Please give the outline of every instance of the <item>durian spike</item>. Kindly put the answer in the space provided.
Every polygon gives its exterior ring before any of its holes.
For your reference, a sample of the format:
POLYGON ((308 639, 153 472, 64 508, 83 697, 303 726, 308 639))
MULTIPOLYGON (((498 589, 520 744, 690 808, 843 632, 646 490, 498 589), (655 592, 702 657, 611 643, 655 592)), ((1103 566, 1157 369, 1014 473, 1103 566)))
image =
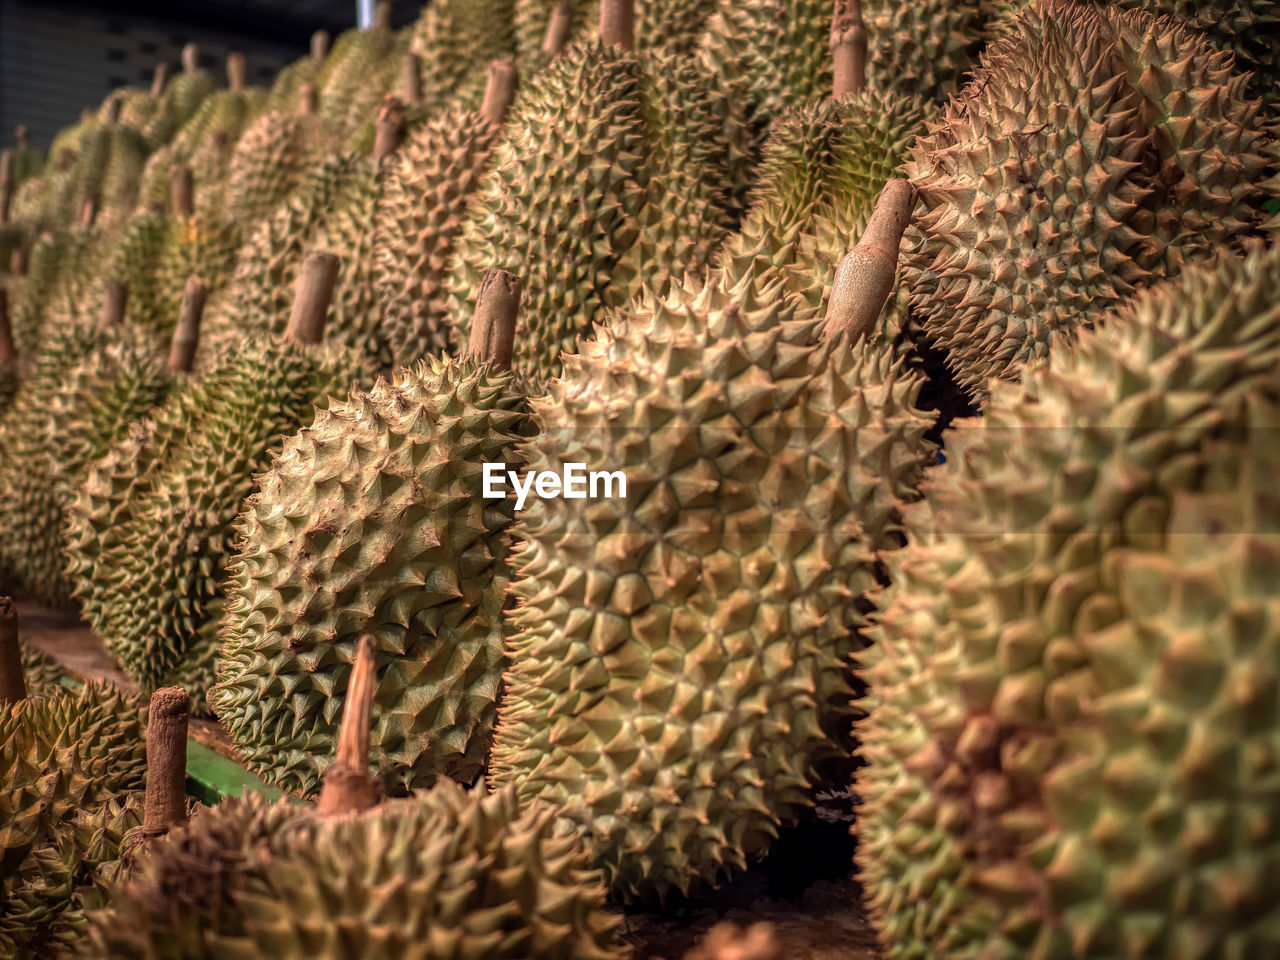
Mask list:
POLYGON ((125 283, 118 281, 107 281, 104 285, 104 297, 99 320, 99 329, 104 331, 118 327, 123 323, 128 297, 128 288, 125 283))
POLYGON ((480 112, 494 125, 501 126, 515 95, 518 74, 514 64, 504 60, 493 60, 488 67, 486 90, 480 112))
POLYGON ((96 197, 86 197, 82 205, 80 213, 80 222, 82 226, 88 227, 92 227, 95 221, 97 214, 97 202, 96 197))
POLYGON ((493 268, 488 271, 481 285, 474 314, 468 353, 478 362, 489 362, 502 371, 511 369, 515 331, 518 318, 522 287, 520 278, 502 268, 493 268))
POLYGON ((783 960, 783 955, 774 933, 774 928, 769 923, 753 923, 744 931, 732 922, 721 922, 712 927, 697 946, 684 954, 684 960, 783 960))
POLYGON ((299 344, 317 344, 321 342, 330 303, 336 282, 341 259, 330 251, 312 250, 304 258, 296 283, 290 318, 285 336, 299 344))
POLYGON ((403 102, 409 105, 419 105, 422 100, 422 95, 420 65, 418 56, 411 51, 406 51, 401 58, 398 91, 403 102))
POLYGON ((246 84, 246 72, 247 68, 245 55, 241 52, 229 52, 226 59, 226 70, 229 90, 234 93, 242 92, 246 84))
POLYGON ((152 85, 150 91, 150 96, 157 99, 161 97, 167 83, 169 67, 167 63, 160 62, 156 66, 153 75, 152 85))
POLYGON ((18 635, 18 617, 12 599, 8 597, 0 597, 0 705, 20 701, 26 698, 25 681, 18 635))
POLYGON ((389 31, 391 28, 392 4, 389 0, 379 0, 375 7, 374 14, 371 26, 373 30, 384 31, 389 31))
POLYGON ((16 277, 25 277, 28 269, 28 256, 25 249, 20 247, 15 249, 11 252, 9 267, 11 274, 16 277))
POLYGON ((393 95, 386 95, 380 104, 375 130, 375 140, 372 157, 376 160, 381 159, 396 151, 403 141, 406 130, 406 117, 403 103, 393 95))
POLYGON ((14 161, 13 150, 6 149, 0 153, 0 224, 8 223, 10 208, 14 191, 14 161))
POLYGON ((185 778, 189 705, 189 694, 182 688, 170 687, 156 690, 151 696, 146 729, 146 779, 142 833, 149 838, 157 837, 186 822, 185 778))
POLYGON ((838 266, 825 318, 824 336, 831 340, 844 335, 853 344, 873 330, 896 279, 899 244, 912 212, 915 191, 909 181, 900 178, 888 181, 881 193, 864 233, 853 250, 843 258, 838 266))
POLYGON ((569 2, 563 2, 556 5, 552 12, 543 41, 541 51, 548 60, 553 59, 560 54, 567 41, 572 23, 573 7, 569 2))
POLYGON ((328 53, 330 44, 330 36, 328 32, 324 30, 317 30, 311 35, 310 50, 310 55, 312 59, 320 61, 325 59, 328 53))
POLYGON ((195 73, 199 68, 199 49, 197 44, 193 43, 188 43, 183 48, 181 52, 181 61, 183 72, 188 73, 195 73))
POLYGON ((12 330, 8 306, 8 290, 0 286, 0 367, 7 367, 16 364, 18 356, 12 330))
POLYGON ((833 71, 833 81, 832 96, 837 99, 847 94, 864 89, 866 84, 867 34, 861 11, 861 0, 836 0, 832 22, 830 41, 833 71))
POLYGON ((634 30, 634 0, 601 0, 599 27, 601 40, 605 46, 616 45, 627 51, 634 50, 635 45, 634 30))
POLYGON ((325 775, 317 809, 318 816, 332 817, 359 813, 376 805, 380 799, 380 784, 369 774, 370 730, 373 701, 377 683, 376 664, 377 651, 375 638, 370 633, 360 636, 356 659, 344 701, 335 762, 325 775))
POLYGON ((303 116, 314 115, 318 109, 318 90, 313 84, 304 84, 299 88, 297 113, 303 116))
POLYGON ((191 168, 183 164, 174 164, 171 170, 170 195, 170 203, 174 217, 190 217, 194 210, 193 187, 193 180, 191 168))
POLYGON ((114 94, 107 100, 106 107, 105 123, 109 126, 113 126, 119 122, 123 100, 123 96, 119 94, 114 94))
POLYGON ((194 358, 199 342, 200 326, 207 293, 206 285, 200 277, 193 275, 187 280, 180 308, 178 323, 173 334, 167 368, 172 372, 191 372, 194 358))

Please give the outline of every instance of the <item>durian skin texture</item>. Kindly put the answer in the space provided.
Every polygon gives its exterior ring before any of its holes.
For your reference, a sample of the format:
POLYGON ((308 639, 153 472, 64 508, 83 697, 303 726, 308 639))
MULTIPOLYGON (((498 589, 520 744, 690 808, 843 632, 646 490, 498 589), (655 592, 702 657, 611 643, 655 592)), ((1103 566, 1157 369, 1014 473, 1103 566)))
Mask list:
POLYGON ((245 506, 230 567, 218 686, 211 695, 212 704, 251 770, 287 790, 312 795, 335 754, 339 712, 360 635, 372 631, 379 641, 380 668, 371 739, 373 763, 390 795, 430 785, 439 775, 473 783, 483 770, 496 717, 503 665, 502 624, 509 576, 511 501, 483 499, 484 462, 520 463, 515 440, 529 429, 522 396, 512 388, 512 377, 468 360, 432 361, 408 369, 319 413, 314 424, 288 439, 245 506))
POLYGON ((989 378, 1015 379, 1024 364, 1044 358, 1055 338, 1068 336, 1142 288, 1259 230, 1274 140, 1260 102, 1248 98, 1245 75, 1233 71, 1231 58, 1182 25, 1141 13, 1046 2, 1019 20, 1014 31, 987 49, 983 65, 924 138, 917 139, 907 171, 920 199, 903 254, 903 273, 927 339, 944 352, 960 384, 980 397, 989 378))
POLYGON ((912 545, 888 557, 891 580, 870 648, 860 655, 868 716, 857 725, 868 766, 859 775, 859 865, 873 916, 890 960, 931 957, 1126 960, 1133 958, 1271 957, 1280 949, 1280 922, 1270 881, 1280 872, 1280 794, 1273 774, 1279 745, 1280 611, 1273 580, 1280 563, 1280 503, 1275 496, 1280 418, 1280 249, 1194 268, 1145 294, 1016 384, 995 385, 985 417, 963 423, 947 437, 947 460, 925 485, 926 500, 909 514, 912 545))
POLYGON ((818 323, 793 319, 798 306, 775 278, 724 291, 713 285, 694 295, 678 287, 668 298, 646 298, 600 332, 536 409, 544 429, 528 446, 529 469, 557 469, 560 462, 604 464, 627 475, 627 498, 538 501, 522 513, 507 687, 490 770, 495 783, 517 783, 523 801, 546 800, 584 841, 615 895, 654 898, 716 882, 764 853, 779 827, 812 804, 807 792, 812 764, 840 752, 850 714, 844 662, 855 642, 858 597, 874 586, 875 551, 896 541, 897 509, 935 453, 921 438, 929 421, 912 406, 919 379, 902 373, 882 349, 816 343, 818 323))

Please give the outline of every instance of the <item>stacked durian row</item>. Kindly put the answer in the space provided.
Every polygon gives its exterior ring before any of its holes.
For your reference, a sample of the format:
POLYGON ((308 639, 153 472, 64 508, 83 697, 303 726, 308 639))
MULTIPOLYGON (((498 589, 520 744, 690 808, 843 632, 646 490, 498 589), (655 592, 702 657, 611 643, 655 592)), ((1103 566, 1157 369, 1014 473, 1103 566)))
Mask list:
MULTIPOLYGON (((123 91, 55 143, 51 167, 12 154, 10 317, 0 348, 14 391, 1 425, 5 568, 41 601, 75 603, 142 694, 182 693, 222 722, 249 768, 296 797, 362 811, 377 793, 403 799, 330 825, 298 807, 227 803, 117 864, 128 819, 73 775, 65 811, 16 857, 66 865, 85 843, 103 854, 61 885, 47 923, 29 894, 4 893, 29 934, 112 956, 611 956, 617 948, 602 904, 695 895, 746 870, 833 785, 855 790, 859 874, 890 957, 1271 957, 1280 946, 1280 916, 1264 887, 1280 863, 1276 503, 1263 480, 1276 459, 1277 193, 1276 115, 1257 93, 1276 81, 1275 15, 1257 2, 1205 6, 1045 3, 1025 8, 939 0, 911 7, 843 0, 543 3, 433 3, 407 32, 380 21, 287 68, 271 92, 247 90, 236 58, 220 92, 194 66, 148 93, 123 91), (580 463, 626 475, 625 497, 515 503, 485 496, 485 463, 524 473, 580 463)), ((92 738, 41 718, 30 734, 105 756, 92 738)), ((10 763, 15 791, 55 763, 36 746, 10 763)))

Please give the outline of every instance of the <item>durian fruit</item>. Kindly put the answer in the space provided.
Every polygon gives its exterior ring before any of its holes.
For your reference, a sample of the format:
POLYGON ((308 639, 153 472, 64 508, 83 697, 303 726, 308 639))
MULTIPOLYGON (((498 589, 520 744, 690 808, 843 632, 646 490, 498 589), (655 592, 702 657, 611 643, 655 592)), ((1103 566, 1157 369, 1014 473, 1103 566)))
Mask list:
POLYGON ((625 955, 611 940, 617 919, 602 911, 604 894, 596 873, 588 869, 577 839, 556 833, 550 809, 519 810, 514 791, 466 793, 453 783, 442 783, 425 795, 369 808, 377 799, 367 774, 368 713, 374 698, 374 644, 370 637, 363 645, 344 716, 340 758, 327 776, 325 794, 313 814, 304 805, 232 799, 194 816, 189 825, 152 844, 130 879, 114 886, 106 909, 90 917, 90 942, 97 957, 209 958, 227 956, 254 958, 451 956, 466 960, 608 960, 625 955), (363 729, 349 721, 354 714, 363 718, 363 729))
POLYGON ((484 68, 494 60, 514 60, 516 51, 515 0, 440 0, 426 6, 410 30, 408 50, 418 58, 421 73, 422 105, 428 117, 447 110, 479 110, 485 93, 484 68))
POLYGON ((102 229, 123 224, 135 206, 149 149, 141 133, 119 121, 121 99, 111 97, 104 120, 83 138, 80 148, 55 194, 51 196, 49 218, 54 225, 65 227, 80 217, 86 205, 92 205, 94 222, 102 229))
POLYGON ((516 440, 530 431, 525 401, 508 371, 519 281, 502 275, 493 277, 485 304, 506 307, 499 340, 463 359, 422 361, 318 414, 315 422, 287 441, 245 505, 229 569, 218 679, 209 701, 250 769, 284 789, 307 796, 318 789, 338 733, 337 692, 347 685, 360 635, 375 636, 381 660, 377 723, 372 733, 373 762, 388 795, 431 785, 440 775, 474 783, 484 767, 497 711, 498 690, 504 665, 502 626, 509 577, 511 502, 484 498, 484 463, 519 464, 516 440))
POLYGON ((290 112, 298 104, 303 86, 315 86, 329 49, 330 37, 327 31, 319 30, 312 34, 309 55, 290 64, 278 73, 274 81, 266 103, 266 110, 274 112, 290 112))
POLYGON ((380 319, 396 364, 406 366, 427 354, 447 351, 451 342, 447 285, 455 247, 469 203, 489 165, 491 152, 500 132, 513 77, 502 65, 489 65, 486 102, 489 112, 457 110, 440 115, 409 135, 384 166, 375 214, 372 256, 380 319))
POLYGON ((319 108, 321 116, 332 126, 335 136, 344 141, 374 113, 382 97, 388 93, 395 81, 399 54, 405 47, 408 38, 401 38, 390 26, 391 8, 390 0, 379 0, 375 7, 373 24, 366 30, 351 29, 338 37, 315 80, 319 93, 319 108))
POLYGON ((245 223, 258 222, 270 215, 280 203, 297 191, 334 150, 334 139, 326 124, 317 114, 316 88, 308 83, 299 88, 296 110, 264 112, 245 132, 237 144, 230 165, 229 181, 223 203, 226 217, 230 220, 245 223))
POLYGON ((161 109, 164 91, 168 78, 168 65, 160 62, 155 69, 150 89, 124 87, 113 91, 104 101, 98 112, 99 116, 104 122, 114 112, 118 111, 118 122, 142 134, 150 150, 157 146, 146 137, 146 132, 157 111, 161 109), (118 108, 112 104, 113 99, 119 101, 118 108))
POLYGON ((947 439, 947 462, 935 470, 909 523, 916 534, 906 549, 887 558, 893 586, 882 600, 874 647, 860 655, 868 716, 859 725, 867 766, 859 775, 859 864, 887 957, 1266 957, 1280 949, 1280 915, 1263 879, 1280 869, 1280 801, 1268 761, 1280 748, 1275 720, 1280 608, 1274 585, 1280 517, 1275 491, 1280 372, 1280 248, 1187 268, 1180 278, 1154 287, 1024 375, 1022 385, 994 382, 984 418, 962 422, 947 439))
MULTIPOLYGON (((519 364, 542 376, 558 374, 561 350, 570 350, 610 308, 629 302, 644 286, 661 295, 686 273, 701 273, 731 225, 731 187, 746 163, 747 128, 726 121, 733 104, 719 96, 709 75, 689 58, 632 51, 631 0, 609 0, 601 9, 602 39, 566 50, 530 81, 518 99, 494 152, 494 165, 472 202, 457 244, 450 286, 450 314, 469 319, 485 272, 494 264, 520 273, 526 281, 525 311, 527 335, 516 344, 519 364)), ((464 341, 470 332, 464 327, 457 332, 464 341)))
POLYGON ((199 67, 199 50, 195 44, 186 44, 181 53, 181 71, 167 82, 161 95, 160 104, 142 132, 153 150, 157 150, 170 142, 178 132, 195 114, 209 96, 214 92, 215 84, 209 73, 199 67))
POLYGON ((333 255, 316 252, 309 258, 299 279, 292 320, 285 337, 249 337, 225 352, 202 378, 156 413, 139 432, 121 443, 134 460, 123 460, 120 448, 109 452, 95 468, 72 509, 68 535, 68 570, 79 596, 90 598, 84 609, 107 650, 144 693, 169 684, 189 690, 199 710, 215 669, 217 619, 222 600, 220 582, 229 551, 233 523, 256 475, 266 469, 278 441, 311 421, 314 406, 364 380, 365 368, 351 352, 321 345, 320 338, 337 265, 333 255))
POLYGON ((1246 76, 1232 72, 1230 55, 1217 51, 1185 27, 1141 13, 1047 2, 1019 20, 1017 30, 994 45, 969 87, 949 103, 929 135, 916 141, 908 171, 921 199, 902 269, 925 336, 943 352, 960 383, 980 397, 990 377, 1015 378, 1024 364, 1044 357, 1055 338, 1068 336, 1144 285, 1178 272, 1185 261, 1213 253, 1259 228, 1272 135, 1259 102, 1246 98, 1246 76))
MULTIPOLYGON (((909 498, 934 452, 923 436, 931 421, 912 405, 922 378, 906 372, 877 339, 833 329, 832 338, 819 340, 822 324, 775 280, 644 297, 603 326, 534 408, 543 431, 525 447, 530 470, 558 470, 561 463, 601 465, 626 477, 625 491, 600 489, 592 500, 544 499, 527 506, 520 520, 505 695, 490 768, 495 784, 517 784, 522 801, 547 800, 584 843, 614 892, 623 897, 659 897, 718 881, 764 854, 779 828, 813 806, 808 788, 816 765, 848 749, 849 699, 846 659, 855 647, 864 595, 876 587, 878 551, 900 544, 899 504, 909 498)), ((892 281, 897 248, 891 246, 883 269, 892 281)), ((875 321, 889 290, 866 307, 875 321)), ((897 181, 895 205, 907 210, 903 181, 897 181)))
POLYGON ((45 165, 45 157, 39 150, 31 146, 26 125, 17 125, 14 130, 14 145, 12 149, 14 178, 15 186, 20 187, 23 183, 40 175, 45 165))
POLYGON ((522 77, 531 78, 567 46, 582 43, 590 43, 596 33, 598 12, 598 0, 513 0, 513 20, 517 53, 517 67, 522 77))

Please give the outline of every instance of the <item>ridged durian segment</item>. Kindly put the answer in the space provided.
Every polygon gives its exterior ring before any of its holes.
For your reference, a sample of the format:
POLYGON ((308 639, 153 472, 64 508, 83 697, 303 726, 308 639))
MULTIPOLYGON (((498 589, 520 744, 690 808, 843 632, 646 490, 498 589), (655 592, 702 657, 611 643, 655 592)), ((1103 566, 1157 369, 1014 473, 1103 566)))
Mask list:
POLYGON ((52 690, 45 695, 0 706, 0 875, 5 883, 17 876, 32 851, 49 841, 58 830, 79 813, 97 807, 108 800, 143 786, 145 767, 145 709, 136 697, 92 680, 75 692, 64 689, 52 690))
POLYGON ((408 50, 418 56, 423 105, 429 117, 445 110, 478 110, 482 104, 486 82, 486 68, 492 60, 514 60, 516 51, 515 0, 440 0, 426 6, 410 30, 408 50))
POLYGON ((100 125, 85 137, 73 164, 58 181, 58 189, 50 197, 49 218, 53 226, 64 228, 78 222, 86 202, 92 201, 96 207, 95 223, 102 227, 120 226, 128 219, 136 203, 150 149, 140 133, 120 123, 100 125))
POLYGON ((458 110, 432 120, 410 135, 384 166, 382 190, 377 204, 374 234, 373 267, 383 334, 390 343, 395 363, 406 366, 427 354, 446 352, 452 344, 447 286, 455 247, 470 200, 488 167, 491 151, 500 130, 480 114, 458 110))
POLYGON ((910 230, 902 268, 927 337, 943 350, 962 385, 980 395, 989 377, 1016 378, 1024 364, 1044 357, 1055 338, 1073 333, 1141 287, 1178 271, 1185 260, 1213 253, 1258 228, 1271 136, 1259 102, 1245 99, 1245 77, 1230 72, 1230 58, 1178 25, 1143 14, 1047 3, 1019 21, 1018 30, 993 46, 971 85, 949 103, 929 135, 916 141, 908 171, 921 202, 910 230))
POLYGON ((183 71, 168 82, 163 93, 160 106, 142 132, 146 140, 154 151, 169 143, 215 91, 215 85, 211 76, 204 70, 198 69, 193 71, 183 71))
POLYGON ((32 851, 16 874, 7 881, 4 900, 0 905, 0 953, 20 960, 69 956, 80 943, 85 927, 85 911, 103 902, 107 886, 123 871, 122 852, 128 832, 141 827, 143 807, 140 791, 105 800, 97 809, 82 810, 59 826, 48 843, 32 851))
POLYGON ((194 709, 202 706, 205 689, 213 680, 214 657, 205 648, 215 642, 223 573, 230 551, 232 525, 258 474, 266 470, 279 441, 311 421, 315 406, 333 395, 341 395, 364 379, 365 368, 349 352, 329 347, 305 347, 277 338, 250 338, 223 356, 213 370, 191 386, 179 403, 166 405, 156 415, 148 442, 164 444, 162 459, 144 454, 144 475, 116 517, 115 546, 100 552, 79 592, 104 594, 96 627, 107 650, 145 694, 172 681, 189 689, 194 709), (182 672, 195 663, 205 672, 182 672))
POLYGON ((1280 801, 1266 759, 1277 752, 1275 709, 1280 653, 1280 603, 1269 585, 1280 558, 1280 505, 1274 491, 1280 456, 1274 435, 1280 420, 1280 311, 1274 296, 1280 273, 1280 249, 1241 261, 1226 257, 1152 289, 1013 384, 995 383, 984 418, 962 422, 947 438, 947 462, 932 473, 908 549, 888 556, 891 580, 871 649, 862 654, 868 717, 858 725, 868 766, 860 773, 859 862, 887 956, 1123 957, 1268 956, 1280 948, 1280 917, 1260 878, 1280 870, 1280 801))
POLYGON ((224 211, 228 219, 247 224, 255 223, 266 218, 286 199, 296 193, 333 151, 334 139, 324 121, 316 116, 273 111, 261 116, 247 129, 236 146, 224 201, 224 211))
POLYGON ((745 131, 735 143, 711 78, 691 60, 629 52, 595 43, 575 48, 556 59, 524 87, 495 150, 494 166, 473 200, 456 253, 450 288, 451 314, 461 320, 458 343, 466 341, 480 283, 489 269, 502 266, 523 279, 521 334, 516 343, 517 364, 549 377, 559 372, 561 350, 572 350, 578 338, 589 334, 606 309, 627 303, 645 286, 660 294, 687 272, 700 275, 730 226, 728 187, 746 156, 745 131))
POLYGON ((374 27, 367 30, 348 30, 337 38, 317 77, 319 115, 327 121, 337 138, 344 140, 364 124, 376 111, 380 99, 390 91, 398 76, 400 52, 407 48, 407 35, 374 27))
POLYGON ((371 631, 379 641, 380 665, 371 741, 373 762, 388 795, 430 785, 439 775, 473 783, 483 770, 489 748, 504 664, 502 622, 509 577, 511 501, 484 499, 483 468, 487 461, 518 465, 517 434, 529 432, 523 397, 511 388, 511 376, 465 360, 424 362, 319 413, 314 423, 287 441, 244 508, 229 570, 218 683, 209 700, 251 770, 288 791, 312 795, 335 754, 339 713, 360 636, 371 631))
POLYGON ((884 350, 816 342, 819 321, 791 319, 799 304, 776 283, 647 299, 602 329, 536 408, 545 430, 527 445, 530 469, 559 471, 560 463, 577 462, 626 474, 626 497, 537 501, 523 515, 505 697, 491 771, 497 783, 517 783, 523 800, 548 800, 583 839, 613 890, 625 897, 658 895, 716 881, 763 854, 780 826, 813 805, 807 789, 814 764, 845 749, 850 707, 845 660, 854 648, 860 598, 876 586, 876 551, 899 543, 897 512, 935 454, 922 438, 930 420, 912 406, 921 380, 901 372, 884 350))
MULTIPOLYGON (((832 93, 830 34, 835 0, 760 0, 750 3, 719 0, 716 13, 711 17, 701 47, 703 58, 725 84, 745 95, 761 128, 787 107, 796 107, 832 93)), ((976 62, 985 38, 986 4, 981 0, 928 0, 906 4, 890 0, 865 0, 860 6, 869 41, 866 70, 869 89, 940 99, 960 89, 976 62)))

